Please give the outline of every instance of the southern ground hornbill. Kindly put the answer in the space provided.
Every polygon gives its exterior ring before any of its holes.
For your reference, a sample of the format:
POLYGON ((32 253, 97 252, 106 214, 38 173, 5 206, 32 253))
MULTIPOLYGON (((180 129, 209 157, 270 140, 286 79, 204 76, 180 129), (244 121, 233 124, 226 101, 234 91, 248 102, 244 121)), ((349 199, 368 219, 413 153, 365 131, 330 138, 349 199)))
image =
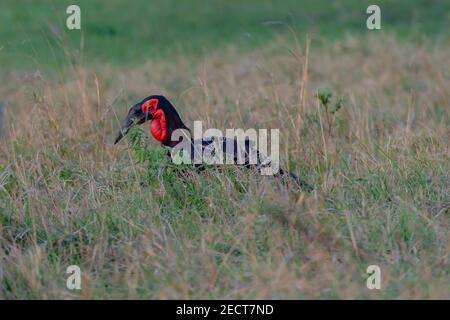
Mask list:
MULTIPOLYGON (((265 168, 273 168, 274 161, 261 153, 254 145, 253 141, 246 139, 242 142, 238 142, 238 138, 220 137, 211 137, 194 140, 191 136, 191 130, 184 124, 174 106, 163 95, 152 95, 144 99, 131 107, 115 139, 115 145, 127 134, 132 127, 150 121, 150 132, 152 136, 164 146, 168 147, 173 150, 178 148, 180 143, 187 141, 190 148, 189 153, 193 163, 198 168, 202 168, 202 164, 195 161, 195 155, 200 155, 203 157, 206 155, 217 157, 214 151, 219 150, 223 151, 222 157, 230 157, 233 163, 239 165, 246 167, 253 167, 257 169, 261 172, 265 168), (177 133, 184 132, 184 136, 178 135, 179 139, 173 139, 173 134, 176 130, 177 133)), ((289 182, 293 183, 303 190, 310 192, 314 190, 312 187, 293 173, 289 172, 277 167, 277 171, 276 175, 289 182)))

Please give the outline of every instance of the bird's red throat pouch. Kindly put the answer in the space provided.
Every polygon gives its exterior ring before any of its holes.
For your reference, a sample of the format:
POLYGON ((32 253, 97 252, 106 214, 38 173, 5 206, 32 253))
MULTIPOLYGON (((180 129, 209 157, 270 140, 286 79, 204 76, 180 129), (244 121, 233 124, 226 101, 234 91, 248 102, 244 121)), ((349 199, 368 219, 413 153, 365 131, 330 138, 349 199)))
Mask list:
POLYGON ((156 140, 162 142, 165 138, 167 134, 166 121, 165 115, 163 111, 164 110, 158 109, 153 115, 153 119, 151 120, 150 131, 150 132, 156 140))

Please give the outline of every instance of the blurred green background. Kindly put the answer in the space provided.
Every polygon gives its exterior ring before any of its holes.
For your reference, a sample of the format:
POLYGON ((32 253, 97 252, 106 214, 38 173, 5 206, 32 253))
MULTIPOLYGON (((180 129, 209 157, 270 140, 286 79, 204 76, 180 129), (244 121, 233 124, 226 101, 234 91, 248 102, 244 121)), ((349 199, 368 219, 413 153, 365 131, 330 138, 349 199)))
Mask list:
POLYGON ((206 51, 219 50, 232 43, 239 50, 246 50, 264 45, 274 37, 292 37, 292 30, 299 38, 310 32, 314 39, 332 40, 348 33, 364 36, 370 33, 395 33, 401 38, 417 41, 431 38, 437 41, 447 41, 450 28, 450 0, 394 0, 384 1, 346 0, 340 1, 318 0, 311 1, 301 0, 248 0, 244 1, 224 0, 162 0, 158 1, 138 0, 129 1, 117 0, 38 0, 2 0, 0 6, 0 62, 3 71, 53 67, 64 65, 68 55, 85 63, 124 64, 138 65, 147 59, 158 58, 168 58, 181 54, 194 59, 206 51), (381 8, 383 28, 379 31, 369 31, 366 27, 366 7, 371 4, 378 4, 381 8), (70 31, 66 29, 66 7, 71 4, 78 4, 81 8, 82 27, 80 31, 70 31))

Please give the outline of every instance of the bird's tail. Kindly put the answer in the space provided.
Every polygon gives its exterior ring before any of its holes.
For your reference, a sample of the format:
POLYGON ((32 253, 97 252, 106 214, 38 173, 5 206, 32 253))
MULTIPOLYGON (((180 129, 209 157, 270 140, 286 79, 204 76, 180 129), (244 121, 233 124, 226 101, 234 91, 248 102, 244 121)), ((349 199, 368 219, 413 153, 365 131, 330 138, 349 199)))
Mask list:
POLYGON ((280 168, 279 173, 282 179, 285 179, 291 181, 301 189, 304 191, 310 192, 314 191, 314 189, 309 183, 302 179, 292 172, 286 171, 280 168))

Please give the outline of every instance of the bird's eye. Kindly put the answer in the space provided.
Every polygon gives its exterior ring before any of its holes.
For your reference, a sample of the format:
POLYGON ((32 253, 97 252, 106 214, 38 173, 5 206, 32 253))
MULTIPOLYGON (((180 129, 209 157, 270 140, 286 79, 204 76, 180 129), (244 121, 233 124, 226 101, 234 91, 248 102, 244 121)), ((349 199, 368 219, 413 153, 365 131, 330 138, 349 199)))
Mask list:
POLYGON ((147 113, 145 112, 153 113, 155 112, 158 104, 158 99, 150 99, 142 104, 141 108, 142 112, 147 113))

